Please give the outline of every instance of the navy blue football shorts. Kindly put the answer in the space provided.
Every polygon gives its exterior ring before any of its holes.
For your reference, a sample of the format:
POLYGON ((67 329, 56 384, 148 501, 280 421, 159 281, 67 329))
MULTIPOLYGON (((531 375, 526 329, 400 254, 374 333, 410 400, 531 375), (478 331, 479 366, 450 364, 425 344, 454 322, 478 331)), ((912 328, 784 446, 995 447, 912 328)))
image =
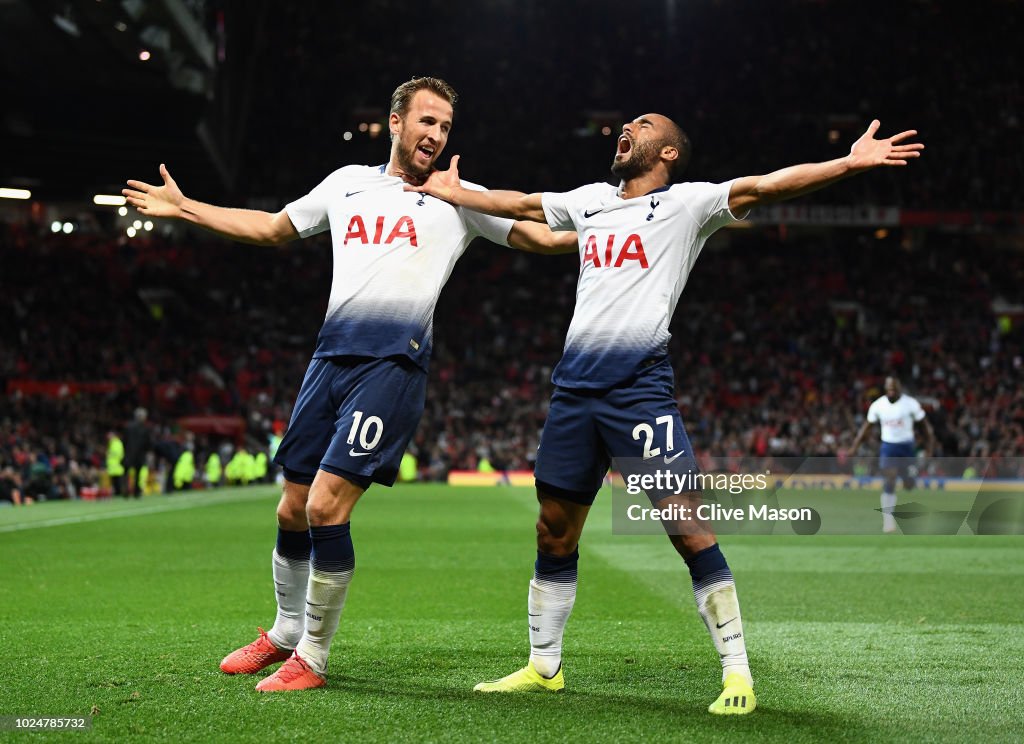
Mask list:
MULTIPOLYGON (((535 470, 538 492, 586 505, 592 504, 613 461, 622 476, 652 474, 658 471, 679 475, 696 474, 700 472, 674 396, 674 380, 670 362, 665 359, 641 371, 635 378, 609 389, 595 390, 556 387, 542 435, 535 470)), ((653 503, 673 494, 668 492, 646 491, 653 503)))
POLYGON ((312 483, 318 469, 340 476, 365 489, 373 482, 389 486, 395 483, 401 458, 416 430, 424 408, 427 374, 405 357, 374 358, 356 357, 337 357, 326 359, 314 358, 309 365, 297 398, 287 430, 273 461, 282 467, 286 480, 307 485, 312 483))
POLYGON ((883 470, 894 468, 902 475, 906 473, 910 467, 916 463, 916 453, 913 441, 898 443, 882 442, 880 449, 879 467, 883 470))

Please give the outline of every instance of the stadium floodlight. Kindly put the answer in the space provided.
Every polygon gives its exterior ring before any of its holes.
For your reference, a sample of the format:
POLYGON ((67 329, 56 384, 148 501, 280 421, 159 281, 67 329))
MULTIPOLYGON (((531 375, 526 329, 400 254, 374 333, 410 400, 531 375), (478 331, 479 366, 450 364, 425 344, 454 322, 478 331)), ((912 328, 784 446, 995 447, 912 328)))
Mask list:
POLYGON ((132 226, 129 226, 126 231, 129 238, 133 238, 136 236, 137 232, 136 228, 132 226))
POLYGON ((128 211, 127 207, 123 206, 118 209, 118 215, 122 217, 127 216, 128 212, 128 211))
POLYGON ((70 9, 65 9, 64 14, 56 14, 52 16, 53 22, 63 31, 72 36, 77 38, 81 36, 81 32, 75 20, 70 13, 70 9))
POLYGON ((73 223, 69 222, 65 222, 62 227, 62 231, 66 234, 70 234, 74 229, 73 223))
POLYGON ((147 221, 145 222, 144 222, 143 226, 146 231, 152 231, 155 224, 151 221, 147 221))
POLYGON ((104 206, 121 206, 126 204, 126 198, 120 195, 100 194, 96 194, 93 198, 94 204, 104 206))
POLYGON ((132 223, 132 227, 136 230, 138 230, 142 228, 142 221, 140 220, 136 220, 132 223))
POLYGON ((148 61, 151 57, 151 53, 147 50, 144 49, 140 51, 138 56, 140 61, 148 61))
POLYGON ((55 221, 51 223, 51 231, 54 233, 59 233, 63 226, 61 221, 55 221))
POLYGON ((353 137, 353 135, 351 131, 345 131, 343 134, 343 140, 346 141, 350 141, 353 137))
POLYGON ((0 188, 0 198, 16 199, 23 200, 29 199, 31 196, 31 192, 25 189, 11 188, 0 188))

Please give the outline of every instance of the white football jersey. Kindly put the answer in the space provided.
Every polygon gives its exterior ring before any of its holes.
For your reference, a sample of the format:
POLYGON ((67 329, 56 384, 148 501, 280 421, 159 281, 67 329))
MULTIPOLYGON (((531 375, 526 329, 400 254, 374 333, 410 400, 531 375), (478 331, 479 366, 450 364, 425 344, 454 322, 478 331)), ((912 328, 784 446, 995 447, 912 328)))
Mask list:
POLYGON ((881 423, 881 442, 896 444, 914 441, 914 423, 923 420, 926 414, 918 401, 912 397, 903 394, 893 403, 884 395, 873 402, 870 406, 867 413, 867 421, 873 424, 881 423))
POLYGON ((554 230, 577 230, 581 265, 574 313, 567 336, 563 356, 552 376, 555 385, 572 388, 606 388, 623 381, 668 353, 669 323, 695 261, 708 237, 723 225, 736 219, 729 210, 728 200, 731 182, 723 183, 684 183, 665 187, 641 197, 622 199, 617 187, 604 183, 590 184, 566 193, 543 193, 542 204, 548 225, 554 230))
MULTIPOLYGON (((396 355, 405 355, 426 370, 431 351, 433 314, 438 297, 455 264, 471 240, 479 235, 505 247, 513 222, 458 208, 431 196, 403 191, 403 179, 385 174, 385 166, 350 165, 335 171, 304 197, 288 204, 285 211, 302 238, 331 229, 333 248, 333 280, 326 317, 317 342, 314 358, 351 355, 379 358, 396 355)), ((461 184, 468 188, 481 188, 465 181, 461 184)))

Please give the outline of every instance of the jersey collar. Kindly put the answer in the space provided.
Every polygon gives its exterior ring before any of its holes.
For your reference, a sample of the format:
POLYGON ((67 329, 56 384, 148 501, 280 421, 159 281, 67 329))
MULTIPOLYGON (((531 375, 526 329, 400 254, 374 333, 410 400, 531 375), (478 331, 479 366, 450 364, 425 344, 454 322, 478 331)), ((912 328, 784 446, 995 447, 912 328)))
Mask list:
MULTIPOLYGON (((668 191, 671 187, 671 183, 666 185, 655 189, 648 192, 643 195, 644 197, 663 192, 668 191)), ((621 188, 616 190, 616 195, 621 199, 625 199, 622 197, 621 188)), ((636 198, 643 198, 641 197, 633 197, 636 198)))

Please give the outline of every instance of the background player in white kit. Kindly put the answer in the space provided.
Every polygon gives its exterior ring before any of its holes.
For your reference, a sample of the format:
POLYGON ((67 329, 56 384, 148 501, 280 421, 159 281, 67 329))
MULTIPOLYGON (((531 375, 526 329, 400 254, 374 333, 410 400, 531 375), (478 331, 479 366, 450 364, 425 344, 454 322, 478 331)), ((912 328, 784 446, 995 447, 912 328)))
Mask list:
POLYGON ((879 467, 884 480, 881 502, 883 517, 883 532, 894 533, 899 527, 892 513, 896 505, 895 491, 897 478, 902 478, 905 491, 915 487, 915 462, 916 458, 914 428, 919 423, 924 430, 926 437, 925 454, 930 458, 934 448, 934 432, 920 403, 914 398, 903 393, 900 380, 890 376, 884 380, 885 394, 874 401, 869 407, 866 417, 849 450, 849 455, 855 455, 872 425, 879 424, 881 441, 879 461, 879 467))
POLYGON ((234 240, 271 246, 330 230, 333 244, 333 280, 327 314, 286 433, 274 460, 283 467, 285 484, 277 512, 279 531, 272 564, 279 612, 271 630, 223 659, 221 669, 228 673, 254 673, 280 660, 286 664, 256 686, 261 691, 310 689, 324 685, 329 648, 339 621, 355 562, 348 520, 356 502, 372 482, 393 485, 401 458, 423 411, 434 307, 454 264, 475 236, 526 250, 566 252, 576 245, 572 233, 554 234, 544 226, 485 216, 429 197, 405 192, 402 184, 422 184, 445 146, 452 125, 455 91, 442 80, 424 76, 398 86, 392 97, 389 123, 392 140, 389 163, 378 166, 348 166, 334 172, 308 194, 276 214, 211 206, 185 198, 162 164, 162 187, 131 180, 123 193, 144 215, 183 219, 234 240))
MULTIPOLYGON (((907 131, 888 139, 874 139, 880 123, 874 120, 846 157, 828 162, 794 166, 763 176, 743 177, 723 184, 685 183, 670 185, 689 158, 689 142, 679 126, 663 115, 647 114, 625 124, 611 168, 621 184, 594 183, 563 194, 470 190, 459 184, 456 155, 448 172, 436 172, 418 189, 466 207, 494 215, 545 222, 553 229, 576 229, 581 263, 575 308, 562 359, 552 375, 556 388, 543 433, 535 471, 540 514, 537 526, 537 558, 528 601, 531 653, 528 666, 497 681, 476 685, 479 692, 556 691, 564 688, 561 660, 562 634, 575 599, 579 537, 610 460, 617 460, 625 477, 629 468, 655 467, 680 473, 699 472, 673 395, 675 382, 667 354, 670 320, 694 262, 710 234, 757 205, 793 198, 877 166, 900 166, 919 156, 922 144, 900 144, 917 132, 907 131)), ((708 711, 718 714, 746 714, 756 707, 734 581, 709 525, 665 524, 672 543, 688 565, 699 610, 721 658, 723 691, 708 711)), ((692 506, 701 494, 647 493, 653 502, 677 501, 692 506)))

